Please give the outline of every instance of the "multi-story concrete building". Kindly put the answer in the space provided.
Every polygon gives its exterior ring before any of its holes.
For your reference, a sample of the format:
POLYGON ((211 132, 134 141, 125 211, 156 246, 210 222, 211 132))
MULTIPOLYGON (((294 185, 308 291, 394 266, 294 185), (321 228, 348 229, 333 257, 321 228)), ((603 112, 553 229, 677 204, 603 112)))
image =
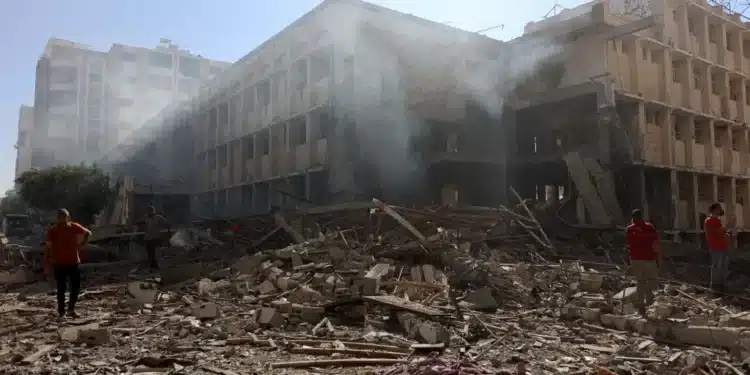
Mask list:
POLYGON ((31 138, 34 127, 34 111, 33 107, 27 106, 21 106, 19 111, 18 130, 17 140, 15 146, 17 153, 15 169, 15 176, 16 178, 26 171, 32 168, 31 157, 32 151, 31 138))
POLYGON ((165 106, 173 101, 186 100, 196 93, 201 83, 228 65, 196 56, 165 41, 158 47, 151 49, 114 44, 108 52, 97 51, 87 46, 64 40, 51 38, 37 64, 35 98, 35 130, 33 138, 32 165, 45 166, 63 163, 91 162, 98 159, 106 151, 116 145, 147 119, 154 116, 165 106))
POLYGON ((571 217, 576 210, 579 222, 602 222, 622 215, 617 208, 642 208, 658 227, 689 234, 700 233, 703 218, 712 202, 725 204, 727 225, 741 233, 750 228, 750 141, 747 124, 750 119, 750 24, 742 21, 740 16, 703 0, 667 0, 634 2, 611 0, 590 3, 526 27, 526 36, 545 37, 558 40, 563 51, 560 65, 564 66, 554 88, 528 96, 524 104, 517 106, 512 167, 509 173, 525 197, 539 197, 552 186, 554 191, 570 187, 571 176, 575 188, 568 193, 579 206, 571 206, 571 217))
POLYGON ((105 162, 122 161, 116 169, 121 175, 133 175, 139 183, 193 194, 192 211, 201 216, 229 216, 265 212, 271 207, 299 204, 309 200, 318 203, 376 197, 421 203, 455 199, 459 189, 463 201, 472 204, 495 204, 504 198, 503 150, 497 144, 502 128, 495 125, 502 113, 501 102, 485 81, 474 76, 481 62, 498 58, 503 42, 356 0, 327 0, 238 61, 204 88, 191 103, 164 110, 134 136, 135 147, 122 147, 105 162), (490 98, 495 110, 490 112, 480 101, 490 98))

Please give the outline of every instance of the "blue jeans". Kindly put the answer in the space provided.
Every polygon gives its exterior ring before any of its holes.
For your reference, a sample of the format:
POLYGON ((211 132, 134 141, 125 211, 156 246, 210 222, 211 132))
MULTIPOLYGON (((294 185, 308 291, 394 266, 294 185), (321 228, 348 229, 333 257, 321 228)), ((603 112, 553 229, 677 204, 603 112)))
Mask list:
POLYGON ((729 264, 728 254, 726 250, 719 251, 713 250, 709 250, 711 258, 711 272, 710 276, 711 280, 711 287, 718 286, 723 286, 726 280, 728 272, 728 268, 729 264))

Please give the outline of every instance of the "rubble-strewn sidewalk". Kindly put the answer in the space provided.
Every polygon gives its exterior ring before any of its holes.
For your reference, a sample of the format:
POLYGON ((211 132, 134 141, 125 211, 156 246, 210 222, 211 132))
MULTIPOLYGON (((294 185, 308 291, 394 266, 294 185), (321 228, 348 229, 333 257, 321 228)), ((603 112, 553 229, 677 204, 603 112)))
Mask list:
MULTIPOLYGON (((553 262, 544 260, 560 253, 525 205, 515 210, 474 208, 461 210, 440 208, 421 210, 392 207, 378 201, 365 204, 324 209, 304 215, 278 214, 268 218, 269 231, 231 238, 192 229, 193 235, 181 234, 182 248, 173 248, 164 256, 164 268, 157 276, 144 273, 126 260, 85 270, 85 288, 79 304, 82 318, 58 323, 52 314, 55 301, 45 280, 20 286, 24 277, 7 278, 0 311, 0 374, 259 374, 362 373, 396 375, 526 373, 582 374, 641 373, 708 374, 748 372, 741 364, 750 354, 750 314, 694 286, 674 282, 663 286, 646 320, 634 314, 630 299, 634 291, 621 267, 585 267, 586 262, 553 262), (279 243, 288 244, 282 248, 259 250, 279 243)), ((7 274, 30 273, 11 267, 7 274)))

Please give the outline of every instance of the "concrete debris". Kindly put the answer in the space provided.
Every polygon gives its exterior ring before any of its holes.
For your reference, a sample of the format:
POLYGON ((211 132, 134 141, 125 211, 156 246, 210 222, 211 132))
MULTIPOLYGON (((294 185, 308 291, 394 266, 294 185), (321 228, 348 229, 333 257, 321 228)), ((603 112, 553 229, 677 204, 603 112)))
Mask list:
POLYGON ((314 213, 289 213, 232 224, 243 228, 227 239, 223 222, 183 229, 162 254, 160 274, 146 273, 133 263, 85 263, 86 283, 77 310, 83 317, 58 321, 49 319, 56 307, 50 284, 41 280, 29 263, 0 263, 0 334, 0 374, 143 373, 283 374, 288 367, 313 372, 312 368, 334 367, 342 375, 362 373, 357 367, 374 367, 366 372, 391 375, 412 374, 614 374, 643 372, 688 373, 725 373, 726 364, 740 368, 750 357, 750 319, 744 299, 715 295, 690 280, 697 272, 675 270, 663 275, 670 282, 659 285, 646 317, 636 316, 634 281, 613 261, 618 244, 603 252, 549 238, 533 216, 533 206, 525 204, 515 210, 480 208, 418 210, 395 207, 379 201, 346 208, 316 207, 314 213), (500 228, 497 223, 520 221, 526 226, 500 228))

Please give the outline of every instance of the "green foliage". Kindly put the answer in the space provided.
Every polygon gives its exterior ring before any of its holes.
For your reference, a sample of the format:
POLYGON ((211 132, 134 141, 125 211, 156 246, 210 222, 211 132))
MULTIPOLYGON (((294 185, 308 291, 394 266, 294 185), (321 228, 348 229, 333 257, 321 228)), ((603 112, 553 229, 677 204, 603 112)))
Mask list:
POLYGON ((5 214, 24 214, 28 210, 28 206, 18 192, 14 189, 9 189, 11 190, 6 191, 4 196, 0 200, 0 213, 5 214))
POLYGON ((49 211, 61 208, 67 208, 75 220, 88 224, 93 222, 94 215, 98 214, 106 205, 110 192, 108 177, 96 166, 72 165, 61 165, 45 169, 27 171, 16 179, 20 195, 31 207, 42 210, 49 211))

